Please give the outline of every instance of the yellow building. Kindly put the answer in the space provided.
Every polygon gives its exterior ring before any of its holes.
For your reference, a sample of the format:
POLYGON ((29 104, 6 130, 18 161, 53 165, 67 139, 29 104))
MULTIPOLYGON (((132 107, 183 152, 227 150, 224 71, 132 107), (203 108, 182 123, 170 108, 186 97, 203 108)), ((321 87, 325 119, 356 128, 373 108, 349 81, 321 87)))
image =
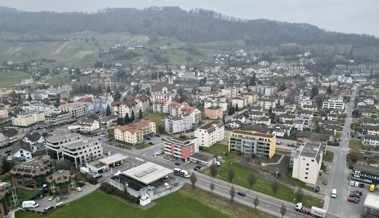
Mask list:
POLYGON ((8 110, 5 108, 0 108, 0 118, 7 118, 8 116, 8 110))
POLYGON ((230 133, 228 140, 228 150, 231 151, 241 152, 243 154, 247 156, 255 155, 260 156, 265 156, 271 159, 275 153, 276 143, 276 136, 271 134, 261 133, 253 131, 234 131, 230 133))
POLYGON ((124 142, 130 144, 135 145, 143 142, 144 138, 144 137, 154 135, 156 132, 156 125, 153 121, 145 120, 141 119, 141 120, 131 124, 121 126, 117 126, 114 130, 114 136, 116 140, 124 142))
POLYGON ((252 105, 256 103, 258 101, 259 97, 256 93, 246 92, 248 93, 243 93, 243 96, 247 97, 247 103, 248 105, 252 105))
POLYGON ((42 122, 45 120, 45 115, 43 111, 39 111, 41 112, 36 112, 25 114, 18 114, 17 117, 13 117, 12 120, 12 125, 16 126, 25 127, 30 126, 37 123, 42 122))

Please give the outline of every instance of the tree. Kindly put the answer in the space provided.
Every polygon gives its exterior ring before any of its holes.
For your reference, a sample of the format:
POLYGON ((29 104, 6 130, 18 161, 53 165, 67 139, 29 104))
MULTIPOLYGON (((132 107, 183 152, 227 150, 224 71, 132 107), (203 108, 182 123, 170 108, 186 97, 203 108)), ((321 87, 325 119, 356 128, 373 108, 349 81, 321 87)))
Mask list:
POLYGON ((228 115, 233 115, 234 113, 234 108, 231 104, 228 111, 228 115))
POLYGON ((119 91, 120 90, 116 90, 114 98, 114 100, 120 100, 121 96, 121 95, 119 91))
POLYGON ((235 111, 239 111, 239 107, 237 103, 235 106, 235 111))
POLYGON ((316 125, 315 131, 316 133, 320 133, 321 128, 320 125, 316 125))
POLYGON ((319 94, 319 91, 318 86, 314 85, 311 90, 311 96, 310 94, 311 99, 312 99, 319 94))
POLYGON ((331 93, 332 95, 332 89, 330 83, 326 91, 326 93, 330 95, 331 93))
POLYGON ((12 162, 8 161, 7 158, 3 158, 2 164, 1 169, 2 167, 3 174, 9 172, 13 167, 13 166, 12 162))
POLYGON ((111 89, 109 85, 107 88, 107 91, 106 92, 111 95, 112 95, 111 89))
POLYGON ((280 187, 280 186, 279 182, 275 179, 272 183, 271 188, 274 195, 275 197, 276 195, 276 194, 278 191, 280 187))
POLYGON ((286 207, 283 203, 280 209, 280 212, 283 218, 285 216, 287 209, 286 211, 286 207))
POLYGON ((252 172, 251 172, 248 177, 247 179, 250 186, 251 189, 252 187, 255 183, 256 183, 257 179, 256 175, 252 172))
POLYGON ((30 101, 32 101, 32 97, 30 93, 29 92, 28 99, 30 101))
POLYGON ((124 119, 123 119, 119 117, 117 120, 117 125, 124 125, 125 124, 124 119))
POLYGON ((135 115, 133 110, 132 109, 131 118, 131 122, 135 120, 135 115))
POLYGON ((126 124, 130 122, 131 122, 131 118, 130 120, 129 115, 127 112, 124 118, 124 123, 126 124))
POLYGON ((190 177, 190 181, 192 185, 193 188, 195 188, 195 185, 197 181, 197 177, 193 171, 190 177))
POLYGON ((212 182, 210 185, 210 189, 213 194, 213 190, 215 189, 215 184, 212 182))
POLYGON ((358 109, 354 109, 352 113, 352 117, 355 118, 359 118, 360 116, 359 110, 358 109))
POLYGON ((106 116, 110 116, 111 114, 111 110, 109 105, 107 105, 106 112, 106 116))
POLYGON ((303 196, 304 198, 304 193, 302 189, 300 188, 298 188, 295 193, 296 201, 298 202, 302 202, 303 196))
POLYGON ((252 77, 251 76, 249 82, 249 86, 255 86, 256 84, 256 76, 254 73, 252 77))
POLYGON ((230 183, 232 183, 233 180, 235 176, 235 170, 232 168, 230 168, 227 175, 227 178, 230 183))
POLYGON ((142 110, 141 108, 139 111, 139 119, 142 119, 143 115, 142 110))
POLYGON ((222 117, 222 122, 225 124, 226 123, 225 116, 222 117))
POLYGON ((234 187, 233 185, 230 190, 231 203, 232 202, 234 201, 234 196, 235 198, 236 191, 234 187))
POLYGON ((270 105, 269 111, 268 112, 270 117, 272 114, 272 107, 270 105))
POLYGON ((216 177, 218 172, 218 168, 216 164, 212 163, 209 168, 210 174, 212 177, 216 177))
POLYGON ((255 210, 259 204, 259 200, 257 195, 256 198, 255 198, 253 203, 255 207, 255 210))

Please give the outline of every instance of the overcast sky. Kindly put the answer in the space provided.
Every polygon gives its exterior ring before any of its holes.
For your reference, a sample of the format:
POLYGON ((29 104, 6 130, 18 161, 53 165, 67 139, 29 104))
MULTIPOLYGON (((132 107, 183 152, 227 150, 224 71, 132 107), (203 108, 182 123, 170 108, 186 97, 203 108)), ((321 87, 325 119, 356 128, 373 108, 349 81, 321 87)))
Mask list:
POLYGON ((243 18, 251 19, 264 18, 274 20, 301 23, 307 23, 316 25, 323 29, 342 32, 374 35, 379 37, 379 0, 258 0, 161 0, 0 0, 0 5, 28 11, 77 11, 94 12, 99 9, 120 7, 143 8, 153 6, 178 6, 187 10, 193 8, 201 8, 213 10, 228 15, 243 18))

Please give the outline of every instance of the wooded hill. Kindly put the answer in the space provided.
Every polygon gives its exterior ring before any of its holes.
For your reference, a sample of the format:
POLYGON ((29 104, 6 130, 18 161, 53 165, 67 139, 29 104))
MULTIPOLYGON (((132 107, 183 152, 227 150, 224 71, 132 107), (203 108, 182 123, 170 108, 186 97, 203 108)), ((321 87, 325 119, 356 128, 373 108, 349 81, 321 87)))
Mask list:
POLYGON ((0 9, 0 31, 16 33, 65 34, 84 31, 93 31, 102 33, 107 32, 128 32, 132 34, 145 34, 153 39, 158 36, 173 37, 186 42, 204 42, 238 40, 244 40, 247 45, 278 45, 288 43, 296 43, 301 45, 320 44, 326 44, 330 45, 341 44, 350 44, 358 47, 367 46, 379 46, 379 39, 369 35, 348 34, 326 31, 312 25, 306 24, 296 24, 266 20, 262 19, 254 20, 243 20, 236 18, 223 15, 212 11, 197 9, 186 11, 176 7, 153 7, 141 10, 128 8, 116 9, 108 9, 102 10, 96 13, 76 13, 36 12, 22 12, 6 8, 0 9))

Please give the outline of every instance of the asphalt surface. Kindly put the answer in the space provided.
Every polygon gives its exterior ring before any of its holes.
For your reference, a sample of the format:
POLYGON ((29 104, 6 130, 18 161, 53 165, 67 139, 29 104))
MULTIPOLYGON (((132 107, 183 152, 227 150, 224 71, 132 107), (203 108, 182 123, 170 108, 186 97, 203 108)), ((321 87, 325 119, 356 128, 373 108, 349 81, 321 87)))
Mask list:
MULTIPOLYGON (((358 205, 347 201, 347 199, 351 188, 349 184, 350 180, 349 179, 351 171, 347 166, 346 161, 346 157, 350 149, 349 149, 348 145, 350 138, 350 127, 352 120, 352 111, 354 108, 354 102, 356 91, 353 91, 350 101, 347 106, 345 123, 343 128, 341 140, 339 147, 329 147, 329 150, 331 150, 335 153, 334 158, 332 165, 331 171, 332 177, 330 181, 331 183, 326 192, 325 199, 325 209, 327 208, 328 212, 334 215, 341 217, 359 217, 363 214, 364 210, 363 206, 364 196, 358 205), (337 198, 331 198, 330 195, 332 188, 337 188, 337 198)), ((367 184, 365 189, 369 189, 368 188, 367 184)))

